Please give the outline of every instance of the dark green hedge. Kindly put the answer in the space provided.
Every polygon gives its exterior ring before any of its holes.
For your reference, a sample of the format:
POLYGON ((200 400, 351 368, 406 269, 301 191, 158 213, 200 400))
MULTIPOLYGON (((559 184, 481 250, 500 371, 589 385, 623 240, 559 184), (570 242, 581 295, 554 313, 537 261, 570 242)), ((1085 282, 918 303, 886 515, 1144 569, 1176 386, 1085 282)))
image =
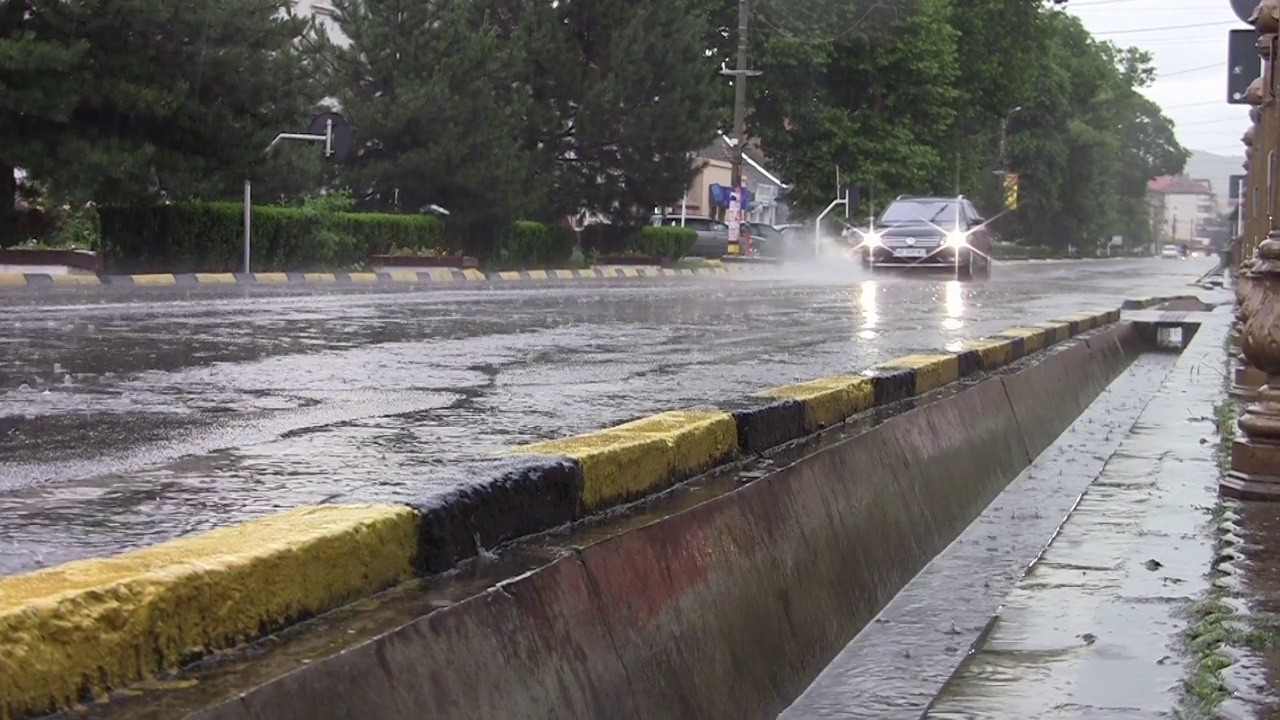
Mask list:
POLYGON ((519 221, 513 225, 501 240, 498 247, 498 258, 483 258, 489 263, 509 267, 563 267, 572 253, 576 240, 574 231, 570 227, 559 225, 548 225, 532 221, 519 221))
MULTIPOLYGON (((446 248, 444 224, 435 216, 320 212, 294 208, 259 206, 252 211, 252 262, 254 271, 290 271, 350 268, 368 262, 372 255, 401 251, 431 251, 446 248)), ((229 272, 242 267, 243 206, 237 203, 186 203, 138 208, 101 207, 101 248, 108 273, 187 272, 229 272)), ((468 241, 447 250, 479 258, 485 265, 508 267, 564 267, 575 249, 576 233, 567 226, 521 221, 484 243, 468 241)), ((678 259, 689 252, 697 236, 693 230, 675 227, 595 225, 583 231, 583 252, 678 259)))
POLYGON ((602 256, 623 255, 663 258, 669 260, 676 260, 686 255, 692 249, 697 237, 695 230, 678 227, 603 225, 585 227, 582 236, 582 245, 585 252, 594 252, 602 256))
MULTIPOLYGON (((254 208, 252 215, 252 259, 254 271, 285 271, 351 267, 368 261, 371 255, 388 253, 394 247, 416 250, 433 250, 443 245, 443 225, 435 216, 358 213, 319 213, 290 208, 263 206, 254 208)), ((234 203, 189 203, 135 208, 100 208, 102 250, 108 272, 129 273, 162 272, 228 272, 242 268, 243 205, 234 203)))
POLYGON ((676 227, 643 226, 629 238, 628 250, 637 255, 662 258, 668 260, 677 260, 685 256, 692 248, 697 238, 696 232, 690 228, 676 227))

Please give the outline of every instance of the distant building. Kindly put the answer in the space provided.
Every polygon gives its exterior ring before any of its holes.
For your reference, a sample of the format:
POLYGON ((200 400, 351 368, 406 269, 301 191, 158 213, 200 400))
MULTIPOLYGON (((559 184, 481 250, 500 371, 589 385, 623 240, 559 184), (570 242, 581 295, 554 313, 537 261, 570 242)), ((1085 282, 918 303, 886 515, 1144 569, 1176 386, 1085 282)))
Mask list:
POLYGON ((1185 245, 1205 245, 1200 228, 1207 222, 1215 219, 1218 208, 1215 196, 1208 181, 1180 175, 1159 177, 1148 182, 1148 195, 1154 232, 1157 242, 1185 245))

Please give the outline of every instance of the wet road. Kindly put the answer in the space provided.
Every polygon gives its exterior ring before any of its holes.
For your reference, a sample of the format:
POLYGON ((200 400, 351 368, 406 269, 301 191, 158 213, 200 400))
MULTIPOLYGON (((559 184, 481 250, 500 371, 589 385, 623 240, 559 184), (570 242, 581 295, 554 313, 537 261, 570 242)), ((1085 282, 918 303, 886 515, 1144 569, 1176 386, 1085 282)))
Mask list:
POLYGON ((794 381, 855 370, 893 357, 1140 295, 1190 293, 1187 283, 1214 263, 1199 261, 1131 260, 1002 264, 990 282, 963 284, 930 277, 866 277, 854 268, 789 268, 767 277, 716 277, 676 283, 630 280, 613 284, 402 291, 277 288, 101 289, 0 295, 7 310, 0 319, 0 573, 12 573, 80 557, 115 552, 307 503, 333 501, 384 501, 420 497, 466 480, 465 463, 507 446, 595 429, 657 411, 712 401, 794 381))

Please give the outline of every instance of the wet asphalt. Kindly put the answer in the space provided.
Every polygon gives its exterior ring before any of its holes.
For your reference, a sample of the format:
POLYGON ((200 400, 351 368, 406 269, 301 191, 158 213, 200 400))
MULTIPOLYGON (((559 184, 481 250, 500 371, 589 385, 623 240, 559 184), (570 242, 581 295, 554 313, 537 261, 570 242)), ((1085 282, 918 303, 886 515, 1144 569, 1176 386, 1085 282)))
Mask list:
POLYGON ((935 276, 872 276, 838 263, 780 268, 766 275, 509 286, 403 289, 311 287, 75 288, 0 292, 0 564, 6 575, 87 556, 113 553, 312 502, 401 501, 431 495, 466 480, 465 462, 514 445, 596 429, 658 411, 739 397, 768 387, 861 368, 907 353, 937 350, 959 340, 1143 295, 1193 293, 1188 283, 1215 263, 1206 258, 1185 261, 1137 260, 1003 263, 989 282, 959 283, 935 276))

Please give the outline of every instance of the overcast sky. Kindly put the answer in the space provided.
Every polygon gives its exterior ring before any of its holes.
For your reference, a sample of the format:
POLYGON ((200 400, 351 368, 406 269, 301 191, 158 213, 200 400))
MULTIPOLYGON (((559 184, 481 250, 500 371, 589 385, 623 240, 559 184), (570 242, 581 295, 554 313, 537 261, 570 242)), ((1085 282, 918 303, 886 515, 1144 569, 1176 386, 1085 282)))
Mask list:
POLYGON ((1228 0, 1069 0, 1067 6, 1097 38, 1146 49, 1152 53, 1159 78, 1146 92, 1175 123, 1179 139, 1187 148, 1234 156, 1244 154, 1239 139, 1249 124, 1246 107, 1226 104, 1227 35, 1230 29, 1248 27, 1235 16, 1228 0))

